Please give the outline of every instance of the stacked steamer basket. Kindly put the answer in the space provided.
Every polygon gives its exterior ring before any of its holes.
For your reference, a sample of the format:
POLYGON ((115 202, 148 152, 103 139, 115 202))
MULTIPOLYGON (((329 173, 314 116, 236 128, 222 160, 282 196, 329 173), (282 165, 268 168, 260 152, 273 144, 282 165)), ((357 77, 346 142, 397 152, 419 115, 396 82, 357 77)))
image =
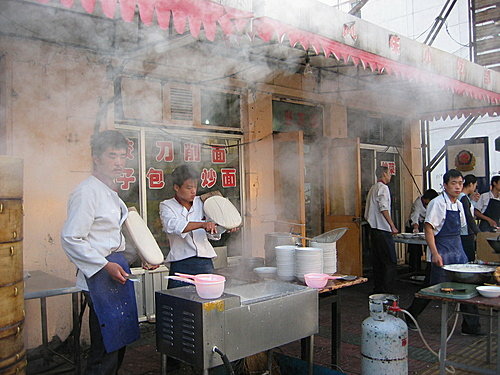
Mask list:
POLYGON ((27 362, 23 342, 24 308, 23 253, 22 255, 23 217, 22 199, 23 193, 23 164, 22 159, 0 156, 0 374, 24 374, 27 362))
POLYGON ((298 280, 304 281, 304 274, 311 273, 323 273, 323 251, 321 248, 307 247, 297 247, 295 250, 295 275, 298 280))
POLYGON ((279 279, 286 281, 293 281, 295 277, 295 245, 281 245, 279 246, 275 246, 276 259, 277 273, 279 279))

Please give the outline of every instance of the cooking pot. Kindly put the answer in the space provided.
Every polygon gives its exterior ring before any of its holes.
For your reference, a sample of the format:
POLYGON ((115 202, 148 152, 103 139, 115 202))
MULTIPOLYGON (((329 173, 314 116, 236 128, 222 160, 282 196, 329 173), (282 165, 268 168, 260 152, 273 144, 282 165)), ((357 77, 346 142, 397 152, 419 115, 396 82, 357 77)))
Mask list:
POLYGON ((495 253, 500 254, 500 235, 495 238, 487 238, 487 240, 490 246, 494 249, 495 253))
POLYGON ((452 264, 443 266, 443 268, 452 281, 456 282, 472 284, 477 284, 490 283, 494 282, 493 274, 495 271, 495 267, 491 266, 482 265, 476 264, 452 264))
POLYGON ((192 275, 179 273, 175 273, 176 276, 168 276, 165 278, 181 281, 195 285, 197 294, 200 298, 207 299, 216 299, 220 297, 224 292, 225 280, 226 280, 224 276, 213 274, 204 274, 192 275))

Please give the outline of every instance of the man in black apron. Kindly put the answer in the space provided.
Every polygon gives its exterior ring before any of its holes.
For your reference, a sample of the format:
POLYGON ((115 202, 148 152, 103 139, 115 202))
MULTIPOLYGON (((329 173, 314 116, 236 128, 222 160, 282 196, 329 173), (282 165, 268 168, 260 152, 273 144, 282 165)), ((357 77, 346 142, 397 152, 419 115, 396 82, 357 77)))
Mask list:
MULTIPOLYGON (((462 204, 458 199, 463 187, 463 177, 461 173, 455 169, 451 169, 444 174, 443 179, 443 186, 445 191, 438 197, 431 201, 428 207, 424 226, 426 241, 432 256, 432 261, 430 279, 430 285, 451 281, 442 267, 449 264, 464 264, 469 261, 463 249, 460 235, 461 231, 461 227, 466 226, 466 221, 465 212, 462 204)), ((480 334, 479 316, 474 315, 463 314, 462 333, 476 335, 480 334)), ((477 307, 472 305, 462 304, 461 311, 468 313, 477 314, 477 307)))
POLYGON ((90 375, 116 375, 124 357, 126 346, 139 338, 138 317, 133 283, 125 278, 131 272, 124 256, 125 242, 120 229, 128 214, 127 208, 116 192, 117 188, 116 179, 122 175, 125 165, 128 143, 127 139, 119 132, 110 130, 93 135, 92 143, 93 174, 81 183, 71 194, 68 204, 68 216, 61 234, 62 246, 69 258, 77 267, 77 286, 83 290, 90 307, 89 319, 91 346, 85 374, 90 375))
POLYGON ((500 219, 500 175, 492 176, 490 191, 482 194, 477 203, 475 211, 476 217, 480 219, 479 229, 483 232, 496 232, 500 219))

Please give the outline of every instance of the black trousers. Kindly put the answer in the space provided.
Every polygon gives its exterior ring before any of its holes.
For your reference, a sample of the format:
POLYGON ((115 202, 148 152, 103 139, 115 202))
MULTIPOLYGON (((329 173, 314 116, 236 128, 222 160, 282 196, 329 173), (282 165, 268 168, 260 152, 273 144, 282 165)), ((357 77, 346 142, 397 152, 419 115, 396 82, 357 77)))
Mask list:
POLYGON ((374 293, 393 293, 397 274, 396 268, 397 264, 394 241, 391 233, 386 231, 370 228, 371 257, 373 270, 374 286, 374 293))
POLYGON ((468 235, 463 235, 461 236, 461 240, 464 251, 465 252, 469 262, 471 262, 475 260, 476 254, 476 245, 475 234, 472 234, 468 235))
POLYGON ((89 323, 91 343, 89 356, 87 360, 87 364, 85 372, 85 375, 116 375, 123 361, 126 349, 126 346, 116 351, 109 353, 106 352, 101 332, 100 325, 91 300, 89 292, 84 292, 84 293, 89 305, 89 323))

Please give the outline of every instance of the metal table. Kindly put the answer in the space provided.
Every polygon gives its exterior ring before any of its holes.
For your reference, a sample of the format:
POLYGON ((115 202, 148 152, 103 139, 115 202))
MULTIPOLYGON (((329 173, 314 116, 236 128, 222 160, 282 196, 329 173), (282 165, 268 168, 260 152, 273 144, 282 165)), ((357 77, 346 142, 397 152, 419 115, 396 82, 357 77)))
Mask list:
MULTIPOLYGON (((359 277, 356 279, 351 281, 337 280, 329 280, 325 288, 319 290, 319 302, 320 306, 330 304, 331 308, 331 366, 339 365, 339 361, 341 338, 341 326, 340 303, 340 297, 338 294, 338 290, 344 288, 364 283, 368 281, 368 279, 363 277, 359 277)), ((302 342, 302 353, 304 355, 308 348, 305 342, 302 342)))
POLYGON ((445 366, 449 365, 469 371, 489 375, 495 375, 500 374, 500 298, 488 298, 479 296, 464 300, 460 300, 456 299, 438 296, 434 296, 420 293, 416 293, 416 297, 442 301, 441 320, 440 345, 440 354, 439 358, 440 366, 440 375, 446 375, 445 366), (457 303, 470 304, 489 309, 489 325, 487 347, 487 361, 491 363, 492 334, 493 330, 493 312, 496 311, 497 323, 497 338, 496 361, 496 369, 494 370, 472 366, 457 362, 446 360, 447 351, 447 343, 446 339, 448 334, 447 329, 448 306, 450 302, 457 303))
POLYGON ((394 235, 393 238, 394 242, 399 243, 411 244, 427 246, 427 243, 425 239, 421 238, 407 238, 403 237, 400 235, 394 235))
MULTIPOLYGON (((47 318, 47 310, 46 299, 47 297, 70 294, 72 298, 72 313, 74 336, 73 334, 74 345, 73 362, 75 369, 75 374, 80 374, 80 351, 79 332, 78 328, 79 324, 79 314, 78 295, 81 289, 76 287, 75 283, 47 273, 39 270, 27 272, 29 276, 25 279, 24 300, 36 299, 40 299, 42 335, 42 344, 45 352, 51 351, 48 347, 47 318)), ((55 354, 69 361, 70 360, 56 353, 55 354)))

